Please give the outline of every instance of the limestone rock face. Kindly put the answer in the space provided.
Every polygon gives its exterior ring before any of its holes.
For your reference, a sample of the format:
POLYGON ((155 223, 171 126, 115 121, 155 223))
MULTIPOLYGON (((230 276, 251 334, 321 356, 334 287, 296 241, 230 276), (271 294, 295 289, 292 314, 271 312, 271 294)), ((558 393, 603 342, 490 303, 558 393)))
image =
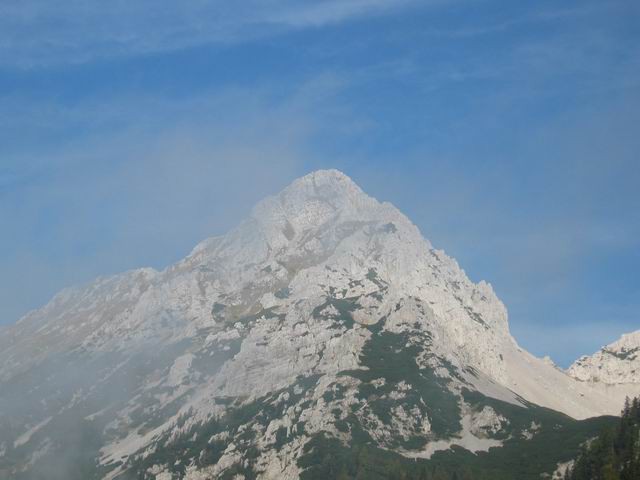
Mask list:
POLYGON ((538 429, 555 428, 567 420, 563 415, 540 421, 535 404, 580 418, 619 413, 625 395, 640 393, 635 339, 573 366, 569 374, 521 349, 510 335, 506 310, 487 282, 472 283, 454 260, 425 240, 417 228, 392 205, 372 199, 341 171, 329 170, 311 173, 256 205, 250 217, 227 235, 202 241, 186 258, 162 271, 136 270, 61 292, 44 308, 30 313, 0 335, 0 475, 35 479, 45 464, 48 478, 68 478, 69 471, 81 471, 74 462, 97 462, 96 478, 114 478, 132 472, 142 478, 240 478, 244 475, 278 479, 296 478, 314 468, 309 456, 332 441, 346 446, 365 438, 368 445, 415 459, 427 459, 456 445, 471 451, 485 451, 512 437, 534 442, 538 429), (71 459, 59 454, 80 437, 81 446, 71 459), (603 361, 605 375, 587 374, 603 361), (523 417, 514 419, 514 406, 523 417))
POLYGON ((610 385, 629 384, 640 384, 640 330, 635 332, 623 335, 618 341, 606 346, 591 356, 583 356, 571 365, 568 370, 568 374, 580 381, 606 384, 610 385))

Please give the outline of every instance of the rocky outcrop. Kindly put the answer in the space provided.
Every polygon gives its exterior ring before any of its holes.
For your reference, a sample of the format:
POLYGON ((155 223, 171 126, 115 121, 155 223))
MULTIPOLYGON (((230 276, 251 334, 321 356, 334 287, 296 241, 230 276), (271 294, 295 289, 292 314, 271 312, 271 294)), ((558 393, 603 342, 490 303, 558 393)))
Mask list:
POLYGON ((640 330, 632 333, 623 335, 619 340, 606 346, 591 356, 584 356, 580 358, 569 367, 568 372, 572 377, 584 382, 600 383, 609 385, 630 384, 640 384, 640 330))

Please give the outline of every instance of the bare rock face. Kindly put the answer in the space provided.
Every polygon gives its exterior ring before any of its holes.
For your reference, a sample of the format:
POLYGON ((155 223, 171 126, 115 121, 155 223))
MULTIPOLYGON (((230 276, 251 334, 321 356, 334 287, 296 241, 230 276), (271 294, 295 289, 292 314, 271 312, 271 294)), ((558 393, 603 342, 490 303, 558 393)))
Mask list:
MULTIPOLYGON (((635 340, 597 354, 610 359, 605 377, 581 376, 590 366, 573 365, 570 375, 522 350, 510 335, 506 310, 487 282, 472 283, 455 261, 424 239, 416 227, 392 205, 371 198, 343 173, 330 170, 311 173, 255 206, 250 218, 226 235, 203 241, 183 260, 161 272, 150 269, 132 271, 62 292, 43 308, 26 316, 0 336, 0 477, 37 479, 101 478, 198 479, 221 478, 328 478, 315 454, 334 449, 356 455, 348 446, 362 445, 413 460, 416 465, 456 446, 475 452, 488 450, 510 440, 535 443, 538 433, 550 428, 562 443, 580 441, 575 421, 537 406, 547 407, 578 419, 619 412, 625 395, 640 393, 635 340)), ((565 460, 560 450, 552 465, 565 460)))
POLYGON ((568 368, 568 374, 580 381, 587 382, 601 383, 609 385, 630 384, 640 384, 640 330, 632 333, 623 335, 618 341, 606 346, 591 356, 583 356, 568 368))

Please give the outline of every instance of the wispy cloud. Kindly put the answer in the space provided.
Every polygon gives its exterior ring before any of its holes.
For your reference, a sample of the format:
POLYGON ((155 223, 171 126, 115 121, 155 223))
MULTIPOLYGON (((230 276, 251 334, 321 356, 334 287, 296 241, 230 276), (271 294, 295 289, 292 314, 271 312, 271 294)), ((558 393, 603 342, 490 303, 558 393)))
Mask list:
MULTIPOLYGON (((354 117, 345 109, 337 110, 328 105, 342 87, 341 79, 320 74, 287 94, 276 98, 270 90, 229 89, 202 92, 189 98, 160 100, 152 97, 122 95, 97 99, 73 114, 80 123, 84 117, 102 125, 112 124, 115 117, 121 120, 118 128, 98 128, 96 133, 61 142, 46 153, 32 152, 3 158, 4 171, 0 176, 0 224, 12 226, 0 238, 0 271, 0 324, 14 321, 28 309, 43 303, 64 286, 90 280, 97 276, 143 266, 162 268, 184 256, 202 239, 225 232, 246 216, 256 201, 279 190, 296 177, 305 173, 314 154, 308 149, 319 129, 326 130, 331 123, 346 129, 354 117)), ((46 124, 64 123, 67 113, 52 110, 46 124)))
POLYGON ((571 8, 554 5, 551 7, 533 7, 532 11, 527 11, 516 16, 509 16, 479 24, 475 23, 467 26, 461 26, 447 29, 441 28, 431 28, 426 31, 429 35, 446 37, 451 38, 461 38, 480 37, 503 32, 518 28, 579 18, 594 14, 607 9, 602 4, 586 3, 585 4, 571 8))
POLYGON ((99 58, 109 58, 170 51, 212 43, 226 43, 250 40, 292 28, 316 27, 339 23, 365 16, 375 15, 417 4, 417 0, 339 0, 298 2, 287 0, 228 2, 217 0, 204 0, 197 2, 177 2, 144 0, 133 2, 118 0, 109 2, 76 0, 53 2, 42 0, 11 1, 0 4, 0 65, 7 67, 27 67, 84 62, 99 58))
MULTIPOLYGON (((270 23, 282 23, 295 27, 320 26, 337 23, 353 18, 374 15, 402 8, 416 3, 416 0, 330 0, 319 2, 299 3, 265 16, 265 20, 270 23)), ((443 0, 430 0, 431 4, 443 3, 443 0)))

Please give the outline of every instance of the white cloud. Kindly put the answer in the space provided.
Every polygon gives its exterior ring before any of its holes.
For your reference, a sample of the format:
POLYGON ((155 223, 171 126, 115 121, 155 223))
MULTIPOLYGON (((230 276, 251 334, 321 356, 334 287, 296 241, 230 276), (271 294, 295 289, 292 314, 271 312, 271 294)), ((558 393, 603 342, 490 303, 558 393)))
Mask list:
POLYGON ((281 23, 296 27, 320 26, 342 22, 351 18, 381 13, 406 6, 416 1, 414 0, 330 0, 318 2, 309 2, 305 4, 291 4, 289 8, 274 12, 274 14, 265 16, 268 22, 281 23))
POLYGON ((108 2, 79 0, 67 0, 63 3, 44 0, 11 0, 0 5, 0 65, 11 67, 30 67, 63 63, 77 63, 99 58, 109 58, 176 50, 209 43, 242 41, 281 31, 288 28, 315 27, 342 22, 359 17, 379 14, 416 3, 416 0, 340 0, 299 2, 288 0, 229 2, 210 0, 179 2, 145 0, 133 1, 113 0, 108 2))
POLYGON ((207 237, 225 232, 246 216, 255 202, 277 191, 299 175, 306 173, 315 156, 308 148, 318 130, 334 124, 343 129, 356 120, 347 109, 333 109, 331 99, 343 86, 341 79, 321 74, 276 101, 269 89, 211 91, 178 100, 125 95, 92 100, 72 112, 50 109, 44 123, 48 127, 73 117, 72 123, 91 119, 99 127, 90 135, 63 141, 45 153, 30 150, 17 157, 5 156, 0 174, 0 224, 11 226, 0 239, 0 249, 5 253, 0 259, 0 324, 15 321, 20 314, 42 304, 63 287, 127 269, 144 266, 162 268, 187 254, 197 243, 207 237), (123 123, 118 129, 103 128, 116 118, 123 123))

